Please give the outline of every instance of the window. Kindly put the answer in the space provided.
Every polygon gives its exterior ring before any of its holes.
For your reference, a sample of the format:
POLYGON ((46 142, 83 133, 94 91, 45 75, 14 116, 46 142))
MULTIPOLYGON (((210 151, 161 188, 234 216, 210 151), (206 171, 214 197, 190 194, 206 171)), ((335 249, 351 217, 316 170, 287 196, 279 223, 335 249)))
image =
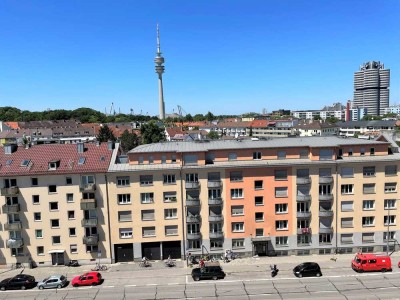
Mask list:
POLYGON ((25 167, 29 165, 30 161, 29 159, 24 159, 21 163, 20 167, 21 166, 24 166, 25 167))
POLYGON ((142 210, 141 213, 141 217, 142 221, 151 221, 155 220, 155 215, 154 210, 142 210))
POLYGON ((282 151, 278 151, 277 154, 277 159, 286 159, 286 151, 280 150, 282 151))
POLYGON ((178 235, 178 226, 176 225, 168 225, 170 226, 165 226, 165 235, 168 236, 174 236, 178 235))
POLYGON ((341 211, 344 212, 349 211, 353 211, 353 201, 341 201, 341 211))
POLYGON ((385 193, 395 193, 397 189, 397 183, 395 182, 391 182, 393 183, 385 183, 384 190, 385 193))
POLYGON ((285 180, 289 179, 287 177, 287 170, 275 170, 274 172, 275 180, 277 181, 281 180, 285 180))
POLYGON ((164 212, 164 218, 167 219, 176 219, 177 217, 177 209, 175 208, 173 209, 165 209, 164 212))
POLYGON ((51 202, 49 203, 50 211, 57 211, 58 209, 58 202, 51 202))
POLYGON ((60 236, 52 236, 52 244, 54 245, 59 244, 61 243, 61 239, 60 236))
POLYGON ((78 161, 78 165, 83 165, 85 163, 86 159, 85 157, 79 157, 78 161))
POLYGON ((66 177, 66 185, 72 185, 72 178, 70 177, 66 177))
POLYGON ((301 149, 300 152, 300 158, 303 159, 307 159, 309 154, 309 153, 308 149, 301 149))
POLYGON ((153 176, 151 175, 140 175, 140 184, 141 186, 152 185, 153 183, 153 176))
POLYGON ((396 199, 385 199, 384 202, 384 209, 386 210, 391 209, 395 209, 396 207, 396 199))
POLYGON ((167 160, 166 155, 162 155, 161 158, 161 162, 162 164, 166 164, 166 158, 167 160))
POLYGON ((319 195, 331 195, 331 191, 332 187, 330 184, 320 184, 319 187, 319 195))
POLYGON ((149 156, 148 158, 148 162, 149 164, 153 164, 154 162, 154 157, 153 156, 149 156))
POLYGON ((121 239, 125 239, 132 238, 133 236, 133 232, 132 228, 120 228, 119 231, 119 235, 121 239))
POLYGON ((57 193, 57 186, 55 185, 51 185, 49 186, 48 187, 48 192, 51 193, 57 193))
POLYGON ((374 220, 375 220, 374 216, 368 216, 366 217, 362 217, 362 226, 365 227, 369 227, 374 226, 374 220))
POLYGON ((275 213, 278 214, 283 214, 288 213, 288 204, 286 203, 283 203, 279 204, 275 204, 275 213))
POLYGON ((352 228, 353 226, 353 219, 352 217, 349 217, 345 218, 341 218, 341 227, 344 228, 352 228))
POLYGON ((277 198, 281 198, 288 197, 288 188, 286 187, 276 187, 275 190, 275 197, 277 198))
POLYGON ((33 204, 40 204, 40 199, 39 195, 32 195, 32 198, 33 204))
POLYGON ((41 213, 39 212, 34 212, 34 221, 41 221, 41 213))
POLYGON ((93 175, 85 175, 81 176, 81 182, 82 186, 85 186, 95 184, 95 176, 93 175))
POLYGON ((71 220, 75 219, 75 211, 72 210, 67 212, 68 214, 68 219, 71 220))
POLYGON ((236 222, 232 223, 232 232, 244 232, 244 223, 242 222, 236 222))
POLYGON ((128 176, 120 176, 122 177, 117 177, 117 186, 119 187, 126 186, 130 186, 130 177, 128 176))
POLYGON ((373 200, 363 200, 363 210, 374 210, 375 208, 375 201, 373 200))
POLYGON ((365 148, 360 148, 360 156, 364 156, 365 154, 365 148))
POLYGON ((44 255, 44 247, 42 246, 38 246, 37 249, 37 255, 40 256, 44 255))
POLYGON ((176 163, 176 155, 171 155, 171 163, 176 163))
POLYGON ((175 184, 176 182, 176 178, 175 174, 165 174, 167 175, 163 175, 164 181, 163 180, 164 184, 175 184))
POLYGON ((11 256, 21 256, 25 255, 23 253, 23 249, 22 247, 20 248, 11 248, 11 256))
POLYGON ((128 222, 132 221, 132 212, 130 211, 118 211, 118 221, 121 222, 128 222))
POLYGON ((264 235, 264 229, 260 228, 256 228, 255 236, 258 237, 263 237, 264 235))
POLYGON ((320 149, 319 154, 319 160, 332 160, 333 154, 333 150, 329 149, 320 149))
POLYGON ((74 202, 74 198, 72 193, 67 193, 66 196, 66 201, 69 203, 74 202))
POLYGON ((371 156, 375 155, 375 149, 374 148, 370 148, 370 154, 371 156))
POLYGON ((276 229, 277 231, 282 230, 287 230, 288 228, 288 221, 286 220, 279 220, 275 222, 276 224, 276 229))
POLYGON ((141 203, 144 204, 154 203, 154 193, 141 193, 141 203))
POLYGON ((364 194, 368 194, 375 193, 375 184, 373 183, 369 183, 367 184, 363 184, 363 192, 364 194))
POLYGON ((258 222, 263 222, 264 220, 264 213, 262 212, 255 212, 255 221, 258 222))
POLYGON ((243 181, 243 176, 241 171, 233 171, 235 172, 230 172, 230 181, 232 182, 243 181))
POLYGON ((69 229, 69 236, 73 237, 76 236, 76 228, 72 227, 70 228, 69 229))
POLYGON ((129 194, 119 194, 117 195, 118 199, 118 204, 130 204, 131 202, 131 195, 129 194))
POLYGON ((370 177, 375 176, 375 167, 373 166, 366 166, 368 167, 363 167, 363 176, 366 177, 370 177))
POLYGON ((231 209, 231 215, 234 216, 244 215, 244 206, 242 205, 238 206, 232 206, 231 209))
POLYGON ((59 220, 60 219, 54 219, 50 220, 51 222, 51 228, 58 228, 60 227, 59 220))
POLYGON ((220 199, 221 197, 221 189, 209 189, 208 192, 208 198, 211 199, 220 199))
POLYGON ((97 253, 98 251, 98 246, 96 245, 94 246, 86 245, 86 252, 88 252, 97 253))
POLYGON ((320 168, 319 171, 319 176, 322 177, 330 177, 332 176, 332 172, 330 168, 320 168))
POLYGON ((374 243, 374 233, 362 233, 362 242, 365 243, 374 243))
POLYGON ((396 176, 397 174, 397 166, 395 165, 388 165, 386 166, 385 167, 385 176, 396 176))
POLYGON ((319 243, 322 244, 331 244, 332 240, 332 234, 319 234, 319 243))
POLYGON ((261 152, 253 152, 253 160, 258 160, 262 159, 262 155, 261 152))
POLYGON ((258 190, 263 189, 263 181, 261 180, 257 180, 254 182, 254 186, 255 190, 258 190))
POLYGON ((297 177, 300 178, 307 178, 308 180, 309 176, 309 169, 297 169, 296 174, 297 177))
POLYGON ((200 245, 200 240, 188 240, 188 248, 191 249, 200 249, 201 243, 200 245))
POLYGON ((156 236, 155 227, 143 227, 142 230, 142 236, 145 237, 152 237, 156 236))
POLYGON ((196 173, 192 173, 190 174, 186 174, 186 182, 191 183, 197 183, 198 181, 198 174, 196 173))
POLYGON ((77 244, 71 244, 70 247, 70 253, 74 253, 72 254, 78 253, 78 249, 77 244))
POLYGON ((275 237, 275 242, 276 246, 286 246, 290 245, 288 243, 288 236, 279 236, 275 237))
POLYGON ((263 196, 256 196, 255 199, 255 206, 262 206, 264 204, 263 201, 263 196))
POLYGON ((353 242, 353 234, 351 233, 349 234, 341 234, 340 239, 342 244, 352 244, 353 242))
POLYGON ((172 202, 176 202, 177 200, 176 192, 164 192, 163 197, 165 203, 172 202))
POLYGON ((31 178, 31 185, 34 186, 38 186, 38 178, 31 178))
POLYGON ((35 235, 37 239, 42 239, 43 237, 43 231, 42 229, 39 229, 35 230, 35 235))
POLYGON ((353 150, 351 147, 348 151, 348 156, 353 156, 353 150))
POLYGON ((245 243, 244 239, 232 239, 232 248, 235 249, 240 248, 244 248, 245 244, 245 243))
POLYGON ((229 153, 228 156, 228 160, 231 161, 233 160, 237 160, 237 154, 235 153, 229 153))
POLYGON ((387 241, 387 240, 389 236, 389 240, 395 240, 396 238, 396 231, 388 231, 390 232, 384 231, 383 234, 383 241, 387 241))
POLYGON ((198 163, 198 155, 190 154, 184 154, 183 157, 185 166, 186 165, 197 165, 198 163))
POLYGON ((350 167, 342 167, 341 170, 341 177, 346 178, 350 178, 354 177, 354 168, 350 167))
POLYGON ((395 215, 392 215, 388 216, 384 216, 384 224, 385 226, 392 225, 396 225, 396 217, 395 215), (389 224, 388 222, 389 219, 389 224))
POLYGON ((243 189, 231 189, 231 198, 233 199, 237 199, 245 197, 243 195, 243 189))
POLYGON ((139 156, 138 159, 138 164, 143 164, 144 160, 143 156, 139 156))
POLYGON ((353 190, 354 185, 352 184, 342 184, 341 187, 341 194, 352 194, 354 193, 353 190))
POLYGON ((297 244, 300 245, 309 245, 311 242, 311 236, 307 234, 300 234, 302 235, 297 235, 297 244))

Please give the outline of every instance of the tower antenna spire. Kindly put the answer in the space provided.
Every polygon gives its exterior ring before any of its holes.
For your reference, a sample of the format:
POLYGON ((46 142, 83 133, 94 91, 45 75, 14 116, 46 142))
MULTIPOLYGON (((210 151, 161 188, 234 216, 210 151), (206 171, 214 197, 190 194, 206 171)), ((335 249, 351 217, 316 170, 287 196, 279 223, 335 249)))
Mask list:
POLYGON ((165 69, 163 63, 164 65, 164 58, 161 54, 160 47, 159 25, 157 23, 157 51, 156 56, 154 60, 155 64, 155 70, 158 75, 159 95, 159 117, 161 120, 165 119, 165 106, 163 92, 162 74, 163 74, 165 69))
POLYGON ((160 44, 160 40, 159 29, 159 25, 157 22, 157 54, 160 55, 161 55, 160 44))

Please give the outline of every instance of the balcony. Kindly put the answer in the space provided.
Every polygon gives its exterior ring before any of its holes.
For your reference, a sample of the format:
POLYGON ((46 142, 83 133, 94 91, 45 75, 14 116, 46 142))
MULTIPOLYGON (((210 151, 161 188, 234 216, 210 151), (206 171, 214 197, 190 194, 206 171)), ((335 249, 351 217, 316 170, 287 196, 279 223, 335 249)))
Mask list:
POLYGON ((201 233, 199 232, 197 233, 187 233, 187 239, 190 240, 196 240, 201 239, 201 233))
POLYGON ((4 224, 4 230, 8 231, 21 230, 22 228, 22 223, 20 222, 15 222, 13 223, 8 223, 4 224))
POLYGON ((326 201, 328 202, 333 201, 333 194, 319 194, 319 201, 323 202, 326 201))
POLYGON ((223 220, 223 215, 212 215, 214 216, 209 216, 209 222, 222 222, 223 220))
POLYGON ((222 205, 223 203, 223 202, 222 198, 212 198, 208 199, 208 204, 211 205, 222 205))
POLYGON ((97 226, 98 223, 98 219, 97 218, 85 219, 85 218, 81 220, 81 223, 82 227, 90 227, 97 226))
POLYGON ((186 219, 186 223, 200 223, 201 221, 201 216, 197 215, 196 216, 190 215, 192 216, 187 216, 186 219))
POLYGON ((333 233, 333 228, 331 227, 320 227, 319 229, 319 233, 322 234, 326 234, 333 233))
POLYGON ((97 203, 96 204, 96 199, 81 199, 80 206, 82 211, 83 210, 89 210, 96 209, 97 203))
POLYGON ((185 188, 188 189, 199 189, 200 187, 200 182, 185 182, 185 188))
POLYGON ((83 192, 94 192, 96 189, 96 185, 93 183, 89 184, 84 184, 80 185, 80 191, 83 192))
POLYGON ((299 185, 307 185, 311 184, 311 177, 297 177, 296 180, 296 184, 299 185))
POLYGON ((297 233, 298 235, 307 234, 311 234, 311 229, 310 227, 307 227, 303 228, 297 228, 297 233))
POLYGON ((209 188, 218 188, 222 187, 222 181, 220 180, 214 180, 212 181, 208 181, 207 186, 209 188))
POLYGON ((329 184, 333 183, 333 176, 320 176, 319 179, 319 184, 329 184))
POLYGON ((186 206, 200 206, 200 200, 198 199, 186 199, 186 206))
POLYGON ((319 217, 333 217, 333 213, 334 214, 332 210, 319 210, 319 217))
POLYGON ((307 202, 311 201, 311 195, 296 195, 296 200, 299 202, 307 202))
POLYGON ((98 235, 93 235, 95 236, 87 236, 83 237, 83 244, 85 244, 89 246, 93 246, 98 245, 99 239, 98 235))
POLYGON ((4 214, 11 213, 18 213, 20 210, 20 206, 19 204, 15 204, 9 205, 5 204, 7 205, 3 205, 3 212, 4 214))
POLYGON ((1 188, 0 190, 1 196, 9 196, 18 195, 19 193, 19 187, 15 186, 7 188, 1 188))
POLYGON ((6 240, 6 244, 8 248, 21 248, 24 244, 24 242, 22 238, 17 238, 19 239, 10 239, 6 240))
POLYGON ((297 218, 310 218, 311 216, 311 212, 297 212, 297 218))
POLYGON ((218 239, 222 239, 224 237, 224 233, 222 231, 220 232, 209 232, 209 238, 218 239))

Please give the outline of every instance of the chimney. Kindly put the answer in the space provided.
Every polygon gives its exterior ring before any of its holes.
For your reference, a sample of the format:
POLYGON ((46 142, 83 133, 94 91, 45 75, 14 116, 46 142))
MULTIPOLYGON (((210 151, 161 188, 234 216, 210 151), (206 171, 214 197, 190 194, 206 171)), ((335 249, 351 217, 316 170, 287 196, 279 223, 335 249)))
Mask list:
POLYGON ((80 142, 78 142, 77 145, 77 152, 79 153, 83 153, 84 151, 84 143, 80 142))
POLYGON ((109 140, 107 144, 108 146, 108 150, 112 151, 114 148, 114 142, 110 140, 109 140))

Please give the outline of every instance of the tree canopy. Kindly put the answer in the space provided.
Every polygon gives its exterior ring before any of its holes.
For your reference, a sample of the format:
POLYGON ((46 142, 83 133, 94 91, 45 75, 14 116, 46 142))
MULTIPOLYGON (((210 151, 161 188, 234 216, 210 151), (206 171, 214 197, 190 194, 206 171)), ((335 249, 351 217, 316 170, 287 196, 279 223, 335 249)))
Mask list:
POLYGON ((120 138, 120 140, 121 146, 124 152, 127 152, 134 148, 138 146, 140 142, 138 137, 134 132, 130 132, 126 129, 122 134, 120 138))
POLYGON ((99 133, 97 136, 97 140, 101 142, 106 142, 110 140, 115 142, 116 138, 111 130, 108 126, 109 125, 104 125, 100 127, 99 133))
POLYGON ((166 140, 164 130, 164 128, 158 126, 155 121, 151 121, 146 124, 143 124, 140 129, 141 133, 142 144, 147 144, 160 142, 166 140))

